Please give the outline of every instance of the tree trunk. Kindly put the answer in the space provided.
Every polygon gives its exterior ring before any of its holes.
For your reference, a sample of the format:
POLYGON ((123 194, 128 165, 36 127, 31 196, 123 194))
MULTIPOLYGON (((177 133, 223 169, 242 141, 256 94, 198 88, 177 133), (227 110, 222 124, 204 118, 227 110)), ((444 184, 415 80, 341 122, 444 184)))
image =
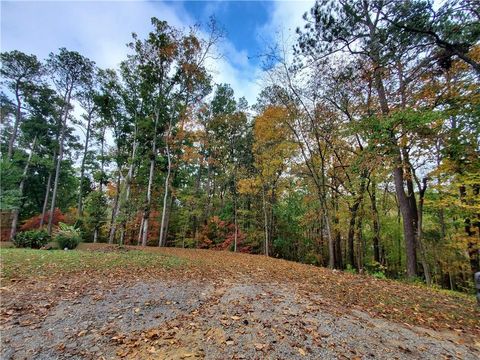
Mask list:
POLYGON ((91 130, 91 119, 93 115, 93 109, 88 114, 87 121, 86 136, 85 140, 83 156, 81 164, 80 173, 80 184, 78 201, 77 210, 77 217, 80 218, 83 216, 83 210, 82 206, 83 196, 83 184, 85 169, 86 158, 87 158, 89 142, 91 130))
POLYGON ((265 234, 264 251, 265 256, 269 256, 268 248, 269 244, 268 240, 269 238, 268 225, 268 218, 266 202, 265 195, 265 189, 262 185, 262 199, 264 218, 264 230, 265 234))
POLYGON ((143 215, 140 220, 139 229, 137 244, 137 245, 141 245, 142 244, 143 232, 143 224, 144 220, 143 215))
POLYGON ((427 261, 425 248, 423 242, 423 210, 425 193, 427 188, 427 178, 423 178, 421 183, 413 171, 412 170, 412 174, 417 184, 419 196, 419 202, 417 211, 417 244, 420 255, 422 267, 423 267, 425 278, 427 285, 431 285, 431 275, 429 265, 427 261))
POLYGON ((321 200, 322 209, 324 222, 325 222, 325 226, 327 234, 328 242, 329 255, 329 259, 328 264, 329 264, 329 268, 334 269, 335 267, 335 241, 333 237, 329 221, 328 212, 327 214, 326 204, 321 200))
MULTIPOLYGON (((469 257, 470 267, 472 275, 479 271, 480 271, 480 251, 478 248, 478 236, 473 228, 479 226, 469 217, 464 218, 464 230, 466 235, 468 239, 467 244, 467 252, 469 257)), ((466 194, 466 185, 461 185, 459 191, 460 189, 460 199, 462 203, 466 202, 465 198, 466 194)), ((477 197, 480 191, 480 187, 473 185, 473 194, 477 197)), ((480 235, 480 228, 479 233, 480 235)))
MULTIPOLYGON (((23 197, 23 191, 26 179, 33 154, 34 154, 37 137, 35 136, 33 141, 31 150, 24 168, 19 186, 19 193, 20 197, 23 197)), ((11 229, 10 240, 11 242, 15 238, 18 224, 19 213, 20 211, 20 206, 14 209, 11 229)))
POLYGON ((46 189, 44 201, 42 209, 42 216, 40 221, 39 228, 42 228, 44 224, 47 213, 48 204, 49 196, 51 188, 51 182, 53 174, 53 169, 54 167, 55 169, 56 150, 53 155, 53 167, 50 171, 48 177, 46 189))
POLYGON ((52 197, 49 219, 48 226, 48 234, 51 235, 52 231, 54 211, 55 209, 56 197, 58 189, 59 178, 61 169, 61 164, 63 159, 64 147, 65 135, 67 126, 67 122, 70 105, 70 103, 72 88, 67 91, 66 96, 65 107, 60 136, 59 142, 59 146, 58 157, 56 167, 52 197))
POLYGON ((207 158, 207 175, 206 186, 205 191, 207 196, 206 203, 204 208, 203 217, 203 222, 205 223, 207 222, 210 215, 210 205, 212 194, 212 165, 210 162, 209 158, 207 158))
POLYGON ((350 213, 350 217, 348 235, 347 243, 348 247, 348 264, 352 266, 352 267, 356 269, 355 260, 354 241, 355 229, 357 214, 357 213, 360 203, 359 199, 358 198, 350 208, 349 207, 350 213))
POLYGON ((357 269, 358 269, 360 273, 362 273, 364 269, 364 262, 365 246, 362 231, 362 229, 363 223, 361 215, 356 223, 357 245, 357 269))
POLYGON ((17 81, 15 88, 15 94, 17 102, 16 113, 15 119, 11 135, 9 141, 7 157, 8 160, 11 160, 13 153, 13 149, 17 134, 18 130, 18 127, 21 121, 21 103, 19 91, 19 81, 17 81))
POLYGON ((276 235, 275 226, 275 220, 274 207, 276 203, 276 183, 275 181, 272 185, 270 200, 269 212, 270 216, 269 227, 269 244, 273 244, 274 239, 276 235))
MULTIPOLYGON (((407 276, 411 278, 416 276, 416 229, 414 225, 414 216, 409 199, 405 193, 404 186, 404 181, 403 164, 401 155, 401 151, 394 133, 392 129, 390 136, 392 150, 394 170, 393 170, 395 189, 403 221, 403 225, 406 250, 407 276)), ((371 21, 367 2, 365 2, 364 13, 369 28, 370 44, 370 55, 373 62, 374 70, 373 75, 375 87, 383 116, 388 116, 390 112, 382 74, 384 70, 380 60, 380 53, 381 45, 376 25, 371 21)))
POLYGON ((137 144, 136 139, 136 129, 135 132, 135 137, 132 150, 131 160, 129 168, 127 175, 126 183, 125 204, 124 208, 125 214, 124 219, 122 219, 121 228, 120 239, 120 243, 122 246, 125 242, 126 224, 130 217, 130 210, 129 201, 131 189, 131 184, 133 176, 137 144))
POLYGON ((114 203, 112 210, 111 223, 110 222, 109 238, 108 242, 109 244, 113 244, 115 238, 116 228, 116 224, 117 224, 116 220, 118 216, 119 208, 119 202, 121 189, 120 188, 121 177, 120 173, 120 169, 119 167, 118 172, 116 186, 116 193, 114 203))
POLYGON ((151 207, 151 198, 153 182, 155 165, 156 155, 156 145, 157 131, 159 116, 159 112, 157 109, 155 116, 154 135, 152 141, 152 152, 151 156, 150 163, 149 179, 147 188, 146 203, 143 215, 143 227, 141 232, 142 238, 141 246, 147 246, 147 241, 149 225, 149 219, 151 207))
MULTIPOLYGON (((406 246, 407 276, 411 278, 416 276, 416 232, 414 220, 414 214, 411 207, 411 203, 409 197, 405 194, 404 185, 404 179, 403 164, 401 155, 401 151, 398 145, 393 132, 391 135, 391 142, 393 147, 394 165, 394 170, 393 170, 395 189, 403 222, 404 237, 406 246)), ((374 72, 375 83, 381 107, 382 113, 385 117, 389 115, 389 110, 388 103, 386 99, 386 94, 380 72, 381 68, 376 68, 374 72)))
POLYGON ((102 192, 103 190, 103 181, 104 173, 105 153, 105 126, 104 126, 102 131, 101 146, 101 178, 99 186, 99 191, 102 192))
POLYGON ((372 242, 373 240, 374 258, 375 262, 381 263, 380 254, 380 229, 379 216, 377 207, 376 202, 376 183, 373 179, 372 184, 372 189, 370 195, 372 214, 373 212, 373 237, 372 242))
POLYGON ((238 251, 237 250, 238 232, 237 213, 237 200, 236 193, 235 191, 234 200, 234 252, 238 251))
POLYGON ((173 206, 175 198, 172 194, 168 203, 168 205, 166 211, 166 215, 164 229, 162 241, 163 246, 167 246, 168 232, 170 219, 171 217, 171 213, 173 206))
MULTIPOLYGON (((198 235, 198 224, 199 220, 197 215, 193 212, 194 208, 193 203, 192 205, 192 209, 191 209, 194 214, 192 217, 192 231, 193 237, 195 240, 198 235)), ((200 196, 199 190, 200 192, 200 187, 202 171, 203 167, 201 163, 199 165, 199 169, 196 177, 195 186, 195 192, 194 192, 196 197, 200 196)))
POLYGON ((415 277, 417 273, 416 268, 416 229, 414 223, 414 215, 412 212, 408 198, 405 193, 403 187, 403 169, 400 164, 394 170, 394 178, 397 197, 403 221, 404 239, 405 237, 407 277, 415 277))
POLYGON ((172 123, 170 119, 169 126, 167 132, 165 142, 166 146, 167 162, 167 174, 165 180, 164 190, 163 205, 160 232, 158 247, 164 246, 164 229, 166 216, 166 212, 168 195, 168 191, 170 183, 170 177, 172 164, 171 159, 169 143, 168 144, 171 130, 172 123))

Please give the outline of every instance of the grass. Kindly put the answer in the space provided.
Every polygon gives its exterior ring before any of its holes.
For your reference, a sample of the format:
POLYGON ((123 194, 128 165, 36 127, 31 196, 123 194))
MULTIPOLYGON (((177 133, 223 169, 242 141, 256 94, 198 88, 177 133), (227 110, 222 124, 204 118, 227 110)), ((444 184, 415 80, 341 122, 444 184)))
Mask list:
POLYGON ((44 250, 22 249, 0 248, 1 270, 1 276, 5 279, 55 275, 62 274, 85 271, 99 271, 119 269, 129 269, 133 270, 153 267, 170 268, 182 267, 187 261, 175 256, 135 250, 131 251, 117 251, 105 252, 74 250, 70 251, 58 250, 44 250))

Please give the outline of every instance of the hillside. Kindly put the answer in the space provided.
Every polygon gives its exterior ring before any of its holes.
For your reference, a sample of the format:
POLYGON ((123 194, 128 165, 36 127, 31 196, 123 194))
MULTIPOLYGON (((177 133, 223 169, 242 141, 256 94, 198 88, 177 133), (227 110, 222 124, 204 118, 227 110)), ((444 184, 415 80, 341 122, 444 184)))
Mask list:
POLYGON ((223 359, 228 358, 406 358, 478 358, 480 351, 478 340, 480 333, 479 313, 473 297, 392 281, 350 274, 266 257, 207 250, 187 250, 171 248, 140 250, 134 247, 122 248, 104 245, 83 244, 78 251, 51 251, 2 249, 1 323, 2 329, 2 358, 106 358, 141 358, 164 359, 191 358, 223 359))

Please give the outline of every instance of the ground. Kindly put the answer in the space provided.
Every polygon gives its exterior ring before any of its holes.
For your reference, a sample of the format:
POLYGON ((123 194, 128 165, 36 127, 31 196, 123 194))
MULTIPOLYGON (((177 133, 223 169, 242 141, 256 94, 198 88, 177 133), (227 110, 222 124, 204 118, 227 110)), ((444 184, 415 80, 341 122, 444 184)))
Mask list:
POLYGON ((409 359, 478 359, 480 355, 480 313, 472 296, 432 289, 423 286, 345 273, 261 256, 204 250, 120 248, 104 245, 82 244, 80 250, 61 251, 2 249, 1 318, 1 359, 188 359, 193 358, 220 359, 409 359))

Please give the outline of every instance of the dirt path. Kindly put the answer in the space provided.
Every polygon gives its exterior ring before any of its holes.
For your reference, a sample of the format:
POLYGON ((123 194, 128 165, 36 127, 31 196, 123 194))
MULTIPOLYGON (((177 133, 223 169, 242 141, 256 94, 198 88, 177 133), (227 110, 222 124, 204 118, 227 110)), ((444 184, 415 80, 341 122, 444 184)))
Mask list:
POLYGON ((234 279, 172 280, 144 280, 106 286, 98 281, 94 291, 58 299, 37 321, 33 321, 30 312, 14 318, 2 325, 2 359, 95 359, 126 358, 177 359, 188 358, 225 359, 402 359, 478 359, 480 352, 474 346, 463 344, 459 338, 431 330, 405 326, 376 318, 358 310, 344 311, 332 306, 319 296, 300 290, 295 283, 270 281, 258 283, 246 276, 234 279))

